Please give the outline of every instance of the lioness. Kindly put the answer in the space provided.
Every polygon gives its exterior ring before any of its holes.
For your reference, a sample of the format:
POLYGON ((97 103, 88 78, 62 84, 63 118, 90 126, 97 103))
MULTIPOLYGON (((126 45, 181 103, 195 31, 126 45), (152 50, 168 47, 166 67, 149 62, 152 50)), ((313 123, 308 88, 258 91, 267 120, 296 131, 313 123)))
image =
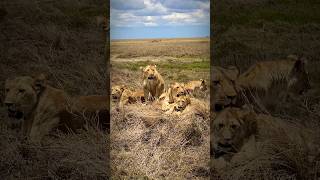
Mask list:
POLYGON ((255 136, 257 133, 257 127, 256 114, 252 111, 248 109, 242 109, 238 108, 228 107, 221 111, 211 122, 211 152, 214 157, 214 162, 215 167, 219 168, 223 168, 232 159, 235 154, 241 151, 246 150, 250 147, 252 143, 255 143, 255 136))
POLYGON ((73 98, 72 99, 73 106, 72 106, 70 110, 74 113, 80 113, 80 115, 84 116, 89 119, 90 119, 91 122, 86 122, 88 123, 99 127, 104 130, 109 129, 110 129, 110 110, 109 105, 108 103, 110 99, 108 96, 100 95, 91 95, 87 96, 81 96, 73 98), (98 121, 96 122, 92 122, 92 119, 98 121))
POLYGON ((171 108, 171 104, 175 102, 176 98, 178 98, 182 96, 186 96, 187 94, 187 90, 186 92, 185 85, 182 83, 174 82, 169 86, 168 91, 163 93, 159 98, 159 99, 161 102, 162 106, 162 110, 167 110, 171 108))
POLYGON ((123 85, 119 86, 119 85, 115 86, 112 86, 111 97, 113 102, 117 102, 121 100, 120 99, 124 90, 125 90, 125 86, 123 85))
MULTIPOLYGON (((238 104, 245 103, 240 101, 245 101, 248 103, 255 103, 258 107, 261 103, 264 105, 266 100, 267 102, 269 97, 265 94, 275 94, 279 98, 283 100, 290 96, 293 97, 300 95, 306 92, 310 87, 310 83, 309 79, 308 74, 305 68, 305 61, 303 58, 299 58, 293 55, 289 55, 287 59, 271 61, 258 62, 251 66, 248 70, 241 74, 237 80, 237 87, 241 87, 238 92, 241 93, 241 98, 238 98, 239 102, 238 104), (268 99, 263 99, 265 96, 268 99), (261 97, 262 99, 256 99, 261 97), (281 87, 277 89, 278 86, 281 87)), ((260 106, 262 108, 264 106, 260 106)))
POLYGON ((139 102, 145 102, 144 93, 144 91, 143 90, 139 90, 133 91, 127 88, 123 85, 119 86, 118 84, 117 86, 113 86, 112 89, 111 97, 114 103, 115 102, 119 102, 119 106, 122 107, 127 104, 130 103, 128 104, 139 102))
POLYGON ((22 133, 27 136, 33 141, 40 141, 44 136, 49 134, 54 128, 60 128, 63 130, 69 130, 76 131, 76 130, 84 127, 84 119, 76 118, 75 114, 83 112, 81 111, 92 112, 100 111, 107 112, 100 118, 104 120, 100 123, 108 124, 108 120, 107 116, 108 112, 107 101, 108 97, 104 98, 101 96, 84 96, 77 98, 71 98, 62 90, 57 89, 50 86, 46 83, 45 75, 40 75, 36 77, 22 76, 11 79, 7 79, 5 85, 5 98, 4 102, 8 110, 8 116, 13 120, 20 121, 22 124, 22 133))
POLYGON ((211 75, 211 83, 213 91, 212 93, 211 100, 212 109, 217 112, 220 111, 226 107, 233 105, 236 103, 237 91, 235 82, 239 75, 239 71, 236 67, 232 66, 225 68, 220 67, 216 66, 213 66, 211 70, 212 70, 211 75))
POLYGON ((121 99, 120 97, 119 107, 123 108, 125 106, 123 105, 132 104, 137 102, 141 102, 141 103, 145 102, 144 93, 144 91, 142 90, 133 91, 129 89, 125 89, 122 94, 121 99))
POLYGON ((166 114, 170 114, 175 113, 173 114, 178 114, 182 113, 191 102, 190 98, 187 96, 180 96, 176 98, 176 101, 172 104, 170 104, 171 107, 170 108, 166 113, 166 114))
POLYGON ((205 91, 207 90, 207 86, 205 80, 201 79, 199 80, 191 81, 187 83, 186 83, 185 87, 187 92, 190 94, 192 94, 192 93, 200 90, 201 91, 205 91))
POLYGON ((237 84, 241 87, 244 88, 261 89, 265 91, 268 91, 274 81, 280 80, 284 80, 288 83, 287 87, 289 91, 294 92, 298 94, 302 94, 310 88, 310 83, 309 79, 308 74, 305 68, 305 59, 297 57, 293 55, 289 55, 287 59, 271 61, 258 62, 251 66, 248 70, 241 74, 237 80, 237 84))
POLYGON ((141 67, 139 68, 143 70, 143 83, 144 97, 148 99, 149 101, 154 99, 155 98, 159 98, 159 96, 163 93, 164 89, 164 81, 162 77, 158 72, 156 68, 156 65, 148 65, 144 68, 141 67))

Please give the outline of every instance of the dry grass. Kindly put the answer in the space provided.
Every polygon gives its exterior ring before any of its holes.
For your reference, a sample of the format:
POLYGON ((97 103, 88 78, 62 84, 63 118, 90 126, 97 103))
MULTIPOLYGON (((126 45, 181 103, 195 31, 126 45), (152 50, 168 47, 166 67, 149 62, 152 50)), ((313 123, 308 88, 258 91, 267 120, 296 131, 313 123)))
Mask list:
POLYGON ((159 39, 137 40, 111 40, 111 56, 119 60, 123 59, 143 57, 144 58, 149 56, 154 57, 158 57, 162 58, 166 57, 175 58, 199 58, 197 59, 204 58, 209 58, 209 50, 210 52, 209 43, 209 38, 192 38, 188 39, 159 39))
MULTIPOLYGON (((234 165, 220 174, 222 179, 315 179, 319 178, 319 138, 318 133, 320 128, 319 123, 319 95, 320 91, 319 84, 319 55, 320 51, 318 50, 319 42, 317 40, 320 36, 319 32, 320 22, 318 11, 319 5, 316 1, 310 0, 305 1, 299 0, 281 0, 277 1, 271 0, 262 1, 252 0, 245 1, 239 0, 227 0, 214 3, 214 13, 212 18, 216 19, 212 25, 214 33, 211 55, 214 60, 212 64, 224 66, 237 65, 243 73, 254 62, 274 59, 283 58, 290 54, 296 54, 304 56, 308 59, 307 69, 309 73, 312 86, 312 90, 306 95, 286 103, 279 103, 276 96, 264 97, 269 100, 266 106, 271 115, 283 118, 278 123, 292 122, 297 123, 296 128, 284 127, 288 131, 281 131, 272 136, 260 139, 261 143, 266 145, 261 147, 257 156, 248 162, 244 162, 240 165, 234 165), (299 133, 299 131, 316 132, 307 135, 307 143, 311 143, 316 147, 315 150, 310 150, 306 145, 302 143, 292 134, 299 133), (313 161, 308 159, 312 153, 315 153, 313 161), (297 128, 303 125, 302 129, 297 128)), ((213 179, 219 179, 219 173, 213 170, 212 175, 213 179)), ((272 132, 272 128, 266 129, 272 132)))
MULTIPOLYGON (((3 87, 6 78, 14 76, 29 75, 44 73, 48 76, 48 83, 57 88, 63 89, 72 95, 106 94, 107 84, 107 78, 105 54, 105 44, 106 37, 101 28, 96 26, 94 16, 106 13, 107 4, 91 0, 80 1, 66 0, 57 2, 53 1, 39 1, 33 0, 29 1, 17 0, 13 1, 5 0, 0 2, 0 11, 4 9, 7 14, 0 18, 0 57, 1 61, 0 72, 0 86, 3 87)), ((93 128, 78 134, 60 134, 55 137, 49 137, 40 144, 32 144, 25 140, 16 133, 14 128, 8 121, 5 107, 1 106, 0 111, 0 121, 1 127, 0 138, 0 173, 3 179, 19 179, 23 178, 32 179, 36 178, 43 179, 107 179, 110 173, 108 169, 109 159, 109 135, 93 128)), ((0 88, 1 100, 4 94, 4 88, 0 88)))
MULTIPOLYGON (((157 105, 143 104, 129 105, 125 107, 125 112, 118 112, 115 103, 111 112, 111 165, 112 176, 116 179, 136 178, 155 179, 209 179, 209 144, 210 140, 209 135, 209 110, 204 117, 194 114, 190 114, 180 118, 172 115, 165 115, 157 105)), ((208 55, 209 45, 207 39, 160 39, 156 40, 125 40, 112 42, 111 47, 111 85, 119 85, 124 84, 135 89, 142 89, 142 73, 139 69, 140 66, 144 67, 148 64, 156 64, 158 70, 165 80, 165 87, 172 82, 186 82, 192 80, 203 78, 209 82, 209 59, 208 55)), ((196 96, 209 104, 209 90, 205 93, 200 93, 196 96)))

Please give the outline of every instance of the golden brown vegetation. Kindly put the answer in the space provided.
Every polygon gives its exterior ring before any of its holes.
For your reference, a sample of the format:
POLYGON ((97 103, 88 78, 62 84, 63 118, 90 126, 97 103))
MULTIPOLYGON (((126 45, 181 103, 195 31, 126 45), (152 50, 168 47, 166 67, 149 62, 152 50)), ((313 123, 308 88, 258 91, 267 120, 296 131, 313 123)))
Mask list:
MULTIPOLYGON (((112 175, 115 179, 132 178, 161 179, 209 179, 209 144, 210 140, 209 135, 209 88, 204 92, 199 92, 194 95, 198 98, 206 105, 200 106, 196 105, 199 109, 195 108, 191 113, 187 113, 180 116, 173 114, 165 114, 157 103, 139 103, 125 106, 124 112, 118 111, 115 103, 112 107, 111 114, 111 159, 112 175)), ((144 67, 149 64, 156 64, 158 71, 164 79, 166 90, 172 82, 187 82, 194 80, 204 79, 209 83, 209 61, 208 57, 209 49, 208 39, 159 39, 155 40, 131 40, 113 41, 111 44, 111 63, 112 67, 111 72, 111 86, 124 84, 135 89, 142 89, 143 78, 140 66, 144 67)), ((191 100, 191 105, 198 102, 191 100)))

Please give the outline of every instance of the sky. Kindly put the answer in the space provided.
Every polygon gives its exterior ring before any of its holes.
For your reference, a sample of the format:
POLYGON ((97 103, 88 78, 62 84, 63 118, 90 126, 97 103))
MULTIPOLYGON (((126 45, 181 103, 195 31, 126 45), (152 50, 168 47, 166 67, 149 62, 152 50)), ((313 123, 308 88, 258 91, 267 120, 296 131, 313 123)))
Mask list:
POLYGON ((156 38, 176 38, 199 37, 205 37, 210 35, 210 0, 111 0, 111 39, 133 39, 156 38))

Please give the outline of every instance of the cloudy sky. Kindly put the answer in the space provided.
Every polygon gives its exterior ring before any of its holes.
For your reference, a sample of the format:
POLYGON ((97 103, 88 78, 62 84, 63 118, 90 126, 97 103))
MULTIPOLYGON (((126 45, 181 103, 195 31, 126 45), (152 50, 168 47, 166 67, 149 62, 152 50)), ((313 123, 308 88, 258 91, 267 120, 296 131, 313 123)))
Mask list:
POLYGON ((209 36, 210 32, 209 28, 210 18, 210 0, 111 0, 111 39, 125 39, 148 38, 167 38, 190 37, 202 37, 209 36))

